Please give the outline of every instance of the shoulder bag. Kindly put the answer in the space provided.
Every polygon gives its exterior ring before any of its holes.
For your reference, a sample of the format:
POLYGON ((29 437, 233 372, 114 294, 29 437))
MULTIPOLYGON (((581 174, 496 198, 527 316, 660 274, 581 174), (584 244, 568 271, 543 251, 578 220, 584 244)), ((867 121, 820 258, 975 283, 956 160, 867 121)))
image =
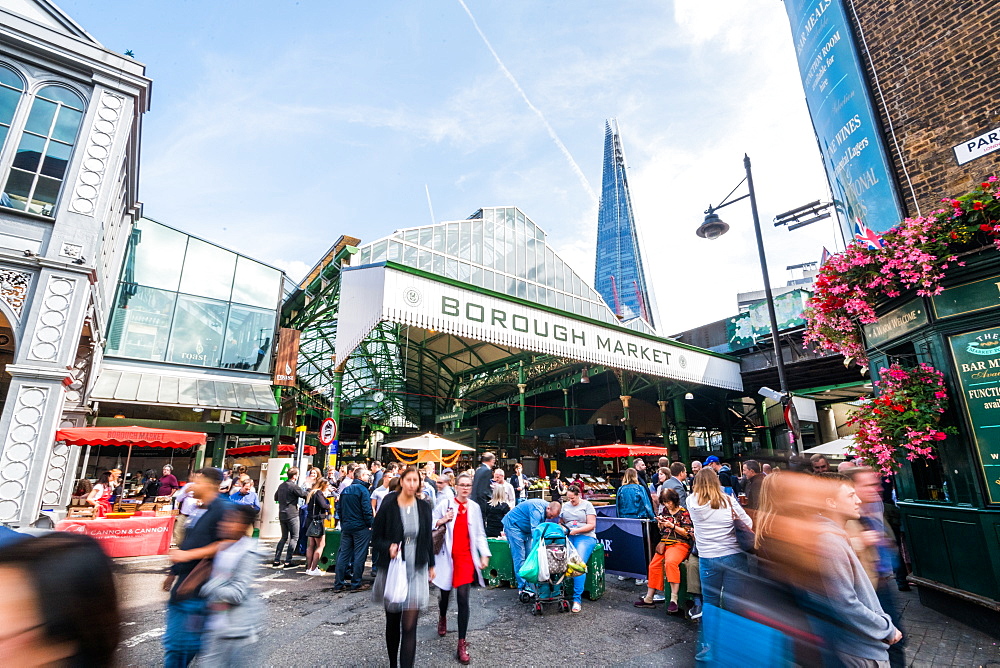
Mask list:
POLYGON ((320 517, 317 512, 320 504, 314 503, 314 499, 310 499, 310 504, 309 513, 311 519, 306 531, 306 536, 312 538, 319 538, 325 536, 325 523, 324 518, 320 517))
MULTIPOLYGON (((447 522, 439 526, 434 527, 432 531, 432 541, 433 553, 436 555, 440 553, 444 547, 448 523, 447 522)), ((449 510, 451 509, 449 502, 449 510)))

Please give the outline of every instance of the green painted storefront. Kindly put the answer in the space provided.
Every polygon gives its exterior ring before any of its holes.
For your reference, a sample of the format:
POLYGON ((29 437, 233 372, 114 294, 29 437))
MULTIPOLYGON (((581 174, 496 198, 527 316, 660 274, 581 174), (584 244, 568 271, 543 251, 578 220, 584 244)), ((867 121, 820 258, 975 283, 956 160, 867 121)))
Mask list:
POLYGON ((965 266, 950 269, 941 295, 921 298, 910 292, 880 306, 880 322, 864 327, 873 376, 896 360, 906 365, 927 362, 944 373, 952 403, 942 422, 957 426, 959 433, 941 442, 938 459, 904 464, 896 484, 905 538, 913 569, 911 578, 919 587, 923 602, 997 632, 1000 615, 1000 254, 990 246, 962 256, 965 266))

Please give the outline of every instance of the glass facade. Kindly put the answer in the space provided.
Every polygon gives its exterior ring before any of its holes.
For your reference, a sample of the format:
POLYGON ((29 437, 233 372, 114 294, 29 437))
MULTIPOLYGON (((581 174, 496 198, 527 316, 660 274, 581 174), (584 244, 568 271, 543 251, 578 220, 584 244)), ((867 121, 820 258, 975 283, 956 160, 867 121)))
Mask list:
POLYGON ((606 123, 602 189, 599 211, 595 273, 595 286, 606 302, 626 322, 639 318, 651 327, 655 329, 655 304, 645 276, 641 248, 630 199, 625 160, 617 123, 614 118, 606 123))
POLYGON ((246 257, 147 219, 141 219, 133 230, 109 330, 106 356, 267 373, 281 295, 282 272, 246 257))
POLYGON ((613 324, 620 323, 600 295, 583 280, 546 244, 545 233, 516 207, 494 207, 477 210, 468 220, 398 230, 390 236, 361 246, 359 250, 359 265, 391 261, 574 314, 613 324))

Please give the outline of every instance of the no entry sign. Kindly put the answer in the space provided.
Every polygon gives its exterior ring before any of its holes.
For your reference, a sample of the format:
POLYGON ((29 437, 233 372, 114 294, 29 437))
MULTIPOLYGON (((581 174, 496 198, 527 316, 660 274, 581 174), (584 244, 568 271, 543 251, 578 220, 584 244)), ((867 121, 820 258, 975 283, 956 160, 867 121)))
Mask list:
POLYGON ((337 422, 332 418, 326 418, 321 424, 319 432, 319 440, 323 445, 328 446, 336 439, 337 431, 337 422))

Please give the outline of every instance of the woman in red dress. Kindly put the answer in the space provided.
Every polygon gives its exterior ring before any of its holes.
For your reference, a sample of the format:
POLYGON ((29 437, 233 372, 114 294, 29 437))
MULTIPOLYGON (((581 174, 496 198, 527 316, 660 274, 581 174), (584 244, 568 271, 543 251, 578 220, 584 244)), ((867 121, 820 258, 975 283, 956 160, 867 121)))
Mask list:
POLYGON ((438 634, 443 637, 447 632, 446 616, 451 590, 455 588, 457 595, 459 635, 456 657, 463 664, 468 664, 471 660, 467 650, 466 637, 469 618, 469 596, 472 583, 477 579, 481 587, 485 586, 480 569, 488 567, 490 556, 481 510, 478 505, 469 501, 474 476, 464 472, 457 478, 455 499, 442 499, 434 510, 434 527, 447 526, 443 547, 435 558, 436 574, 433 583, 440 589, 438 634))
POLYGON ((110 501, 112 494, 117 483, 113 472, 107 471, 101 475, 98 482, 88 495, 86 501, 94 507, 94 518, 103 518, 112 508, 110 501))

